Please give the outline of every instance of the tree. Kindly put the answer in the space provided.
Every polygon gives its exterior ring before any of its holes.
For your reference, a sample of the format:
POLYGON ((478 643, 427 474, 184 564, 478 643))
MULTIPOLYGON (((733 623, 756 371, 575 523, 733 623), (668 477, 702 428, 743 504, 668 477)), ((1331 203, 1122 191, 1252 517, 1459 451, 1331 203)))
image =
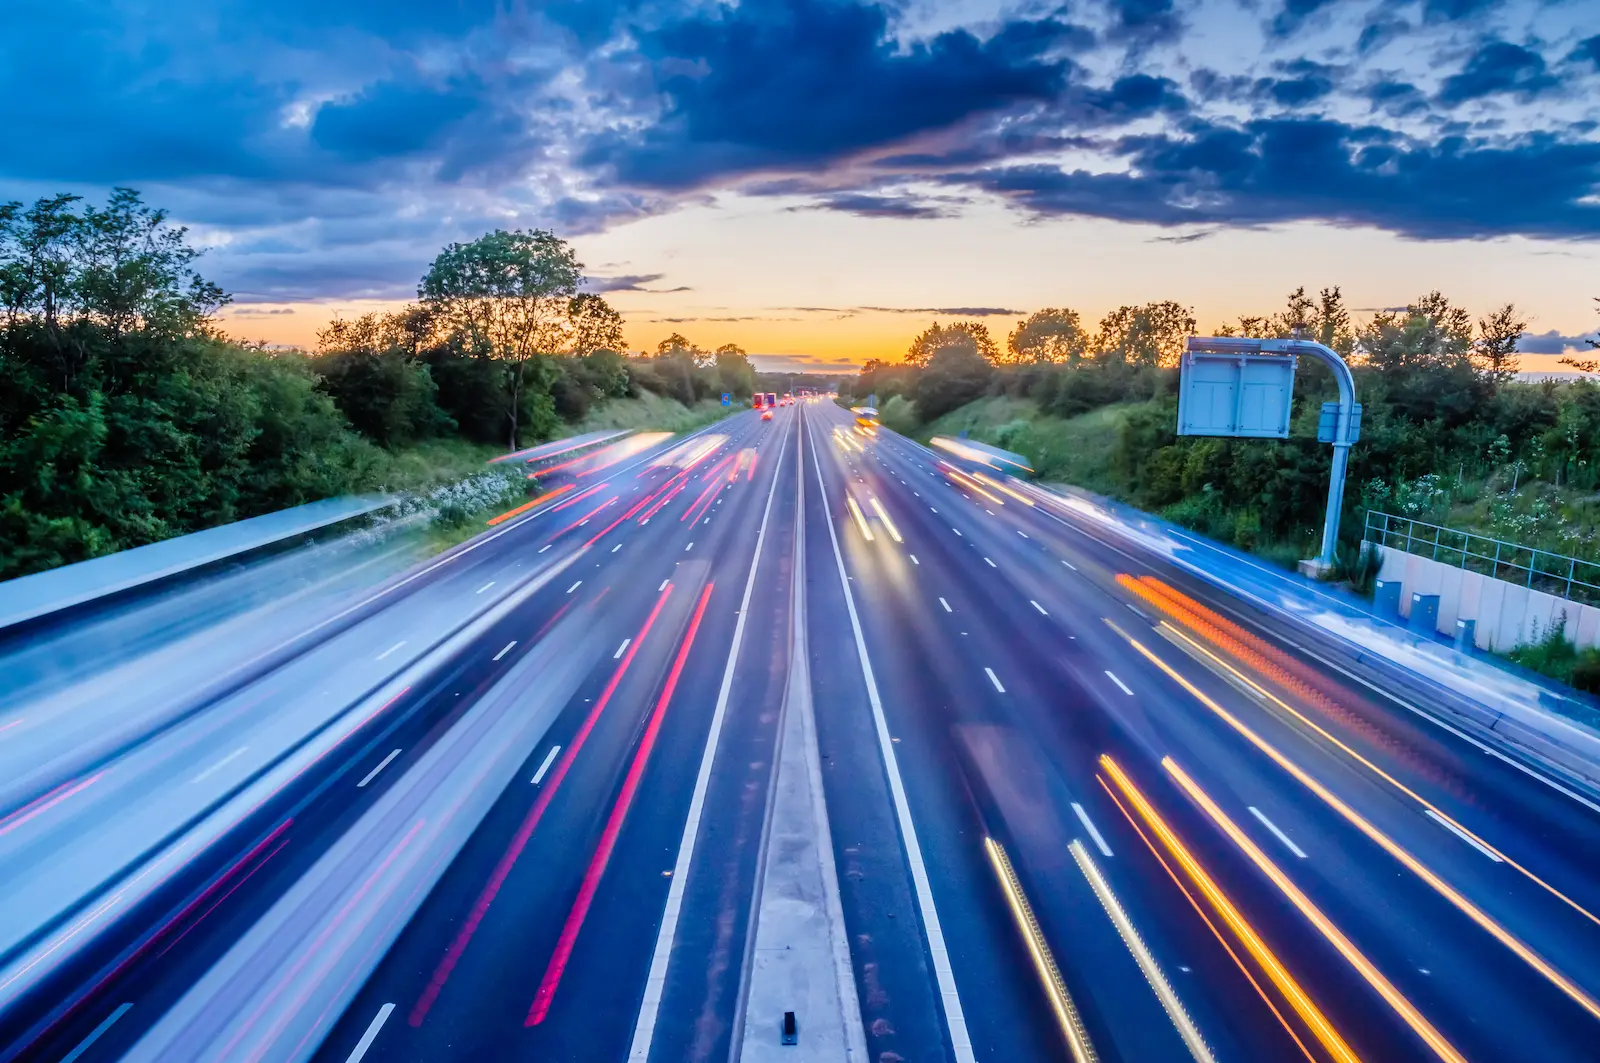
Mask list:
POLYGON ((1528 323, 1518 315, 1513 304, 1509 303, 1478 321, 1478 336, 1472 346, 1470 357, 1476 368, 1497 386, 1514 377, 1518 370, 1519 360, 1517 356, 1518 342, 1528 323))
POLYGON ((440 408, 437 399, 438 389, 427 364, 416 357, 415 313, 410 308, 391 314, 367 314, 354 319, 337 319, 318 333, 319 352, 311 364, 320 377, 319 386, 360 433, 380 444, 390 448, 456 428, 455 422, 440 408))
POLYGON ((934 348, 916 383, 916 402, 919 416, 925 421, 931 421, 983 395, 994 375, 994 368, 990 359, 983 354, 977 343, 952 343, 934 348))
POLYGON ((1018 323, 1007 339, 1008 356, 1003 361, 1014 363, 1048 363, 1078 365, 1085 357, 1088 339, 1076 311, 1064 308, 1047 308, 1038 311, 1018 323))
POLYGON ((1101 322, 1094 346, 1096 356, 1102 363, 1169 367, 1178 364, 1184 348, 1184 340, 1195 331, 1196 323, 1191 311, 1170 300, 1138 306, 1122 306, 1108 314, 1101 322))
POLYGON ((571 332, 571 308, 582 269, 569 245, 548 231, 497 230, 467 244, 452 243, 438 255, 419 286, 419 299, 434 312, 440 325, 468 354, 502 361, 510 370, 504 374, 503 400, 510 450, 519 447, 519 430, 530 415, 550 407, 547 389, 553 373, 538 360, 565 348, 571 332))
MULTIPOLYGON (((1600 359, 1582 359, 1565 357, 1560 359, 1560 363, 1574 368, 1583 373, 1595 373, 1600 372, 1600 359)), ((1584 342, 1591 348, 1600 350, 1600 337, 1595 338, 1586 338, 1584 342)), ((1600 304, 1600 296, 1594 300, 1600 304)), ((1597 306, 1597 311, 1600 311, 1600 305, 1597 306)))
POLYGON ((998 360, 998 349, 986 326, 980 322, 970 321, 959 321, 943 327, 936 322, 917 337, 908 351, 906 362, 914 366, 925 366, 929 364, 934 354, 943 348, 954 347, 973 352, 987 362, 992 363, 998 360))
POLYGON ((752 394, 755 390, 756 372, 747 354, 741 347, 730 343, 718 347, 714 354, 716 371, 722 391, 736 396, 752 394))
POLYGON ((568 315, 571 326, 570 353, 583 357, 602 350, 617 352, 625 350, 621 315, 598 294, 585 293, 574 296, 569 306, 568 315))

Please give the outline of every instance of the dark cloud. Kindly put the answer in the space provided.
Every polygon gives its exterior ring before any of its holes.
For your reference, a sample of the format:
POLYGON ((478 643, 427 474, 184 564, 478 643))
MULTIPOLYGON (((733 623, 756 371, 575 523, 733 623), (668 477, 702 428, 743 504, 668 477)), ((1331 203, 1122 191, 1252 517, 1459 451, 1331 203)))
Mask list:
POLYGON ((1395 117, 1404 117, 1426 110, 1428 106, 1424 95, 1416 86, 1409 83, 1391 80, 1379 80, 1368 85, 1363 91, 1373 110, 1383 112, 1395 117))
POLYGON ((1570 349, 1589 350, 1585 335, 1565 336, 1553 329, 1541 334, 1523 332, 1518 342, 1519 352, 1531 354, 1560 354, 1570 349))
POLYGON ((1426 22, 1450 22, 1468 19, 1490 10, 1502 4, 1505 0, 1423 0, 1423 15, 1426 22))
POLYGON ((1262 106, 1291 109, 1306 106, 1321 100, 1333 93, 1345 76, 1344 68, 1303 59, 1274 62, 1272 76, 1251 77, 1244 75, 1226 76, 1208 68, 1201 68, 1190 75, 1190 86, 1204 101, 1249 102, 1262 106))
POLYGON ((905 308, 874 306, 861 306, 853 309, 868 312, 903 314, 931 314, 959 317, 1014 316, 1025 313, 1025 311, 1005 308, 983 307, 905 308))
POLYGON ((1378 50, 1396 38, 1410 31, 1412 27, 1406 20, 1394 17, 1381 8, 1371 14, 1363 26, 1357 40, 1356 48, 1359 54, 1365 55, 1378 50))
POLYGON ((1297 31, 1306 20, 1324 9, 1333 6, 1338 0, 1284 0, 1282 7, 1269 24, 1268 28, 1270 33, 1278 37, 1287 37, 1297 31))
POLYGON ((1555 88, 1559 82, 1546 72, 1545 60, 1537 52, 1508 42, 1495 40, 1485 43, 1467 62, 1462 71, 1445 79, 1437 96, 1439 102, 1447 106, 1455 106, 1465 102, 1499 94, 1510 94, 1526 100, 1555 88))
POLYGON ((1183 245, 1198 242, 1211 237, 1218 231, 1214 229, 1207 229, 1185 234, 1152 237, 1150 242, 1183 245))
POLYGON ((1110 40, 1133 44, 1136 48, 1175 40, 1183 34, 1184 22, 1176 11, 1173 0, 1107 0, 1111 22, 1106 35, 1110 40))
POLYGON ((1274 118, 1234 126, 1196 122, 1186 132, 1122 138, 1107 147, 1127 165, 1124 172, 1092 172, 1045 165, 1015 165, 944 176, 948 184, 985 189, 1037 214, 1090 216, 1168 226, 1219 225, 1249 226, 1304 220, 1377 227, 1420 239, 1477 238, 1511 234, 1560 238, 1600 237, 1600 206, 1590 198, 1600 179, 1600 143, 1563 142, 1545 133, 1503 143, 1455 137, 1436 143, 1413 141, 1377 127, 1349 125, 1332 120, 1274 118))
POLYGON ((435 87, 419 84, 384 82, 369 86, 353 99, 326 104, 318 110, 310 130, 311 142, 340 156, 365 161, 409 155, 438 144, 447 130, 479 108, 481 87, 451 86, 435 87))
POLYGON ((1600 71, 1600 33, 1579 42, 1572 52, 1567 56, 1567 61, 1575 63, 1587 63, 1593 66, 1595 70, 1600 71))
POLYGON ((603 294, 615 292, 639 292, 655 294, 669 294, 693 290, 688 286, 678 286, 662 289, 646 287, 665 276, 659 273, 643 275, 621 275, 613 277, 601 277, 591 276, 585 277, 583 284, 584 290, 596 294, 603 294))
POLYGON ((803 207, 792 209, 825 210, 851 214, 864 217, 911 219, 943 218, 952 216, 953 212, 947 204, 930 202, 916 197, 880 195, 857 193, 837 193, 803 207))
POLYGON ((850 0, 751 0, 736 7, 721 7, 640 33, 635 61, 648 68, 661 92, 661 111, 633 131, 613 130, 594 139, 582 156, 586 166, 606 168, 623 185, 686 190, 717 178, 780 167, 818 167, 866 149, 949 126, 973 116, 1017 104, 1049 100, 1065 86, 1071 61, 1051 53, 1057 42, 1073 38, 1074 30, 1053 18, 1009 23, 986 41, 965 30, 951 30, 926 41, 900 43, 890 35, 886 8, 850 0))
POLYGON ((264 317, 293 315, 295 311, 291 308, 266 309, 248 306, 244 306, 234 309, 230 309, 227 316, 240 317, 264 317))

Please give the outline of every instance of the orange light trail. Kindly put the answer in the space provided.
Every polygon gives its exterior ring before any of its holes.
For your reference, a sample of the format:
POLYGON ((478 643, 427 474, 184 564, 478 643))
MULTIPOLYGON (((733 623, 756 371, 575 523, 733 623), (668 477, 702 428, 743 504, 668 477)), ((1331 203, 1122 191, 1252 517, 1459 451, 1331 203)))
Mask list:
POLYGON ((495 526, 563 493, 572 489, 572 485, 568 484, 545 493, 529 501, 491 519, 486 522, 488 526, 495 526))

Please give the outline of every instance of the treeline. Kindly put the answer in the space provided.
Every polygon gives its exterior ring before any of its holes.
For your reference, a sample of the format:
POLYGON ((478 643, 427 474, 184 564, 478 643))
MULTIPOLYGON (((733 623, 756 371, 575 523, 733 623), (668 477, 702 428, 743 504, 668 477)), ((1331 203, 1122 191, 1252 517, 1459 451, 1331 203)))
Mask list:
MULTIPOLYGON (((1179 355, 1197 325, 1190 313, 1173 302, 1118 308, 1091 331, 1068 309, 1044 309, 1017 323, 1001 348, 981 322, 934 325, 913 341, 905 363, 869 362, 851 388, 855 401, 875 393, 886 418, 916 429, 984 396, 1005 395, 1032 400, 1044 415, 1067 418, 1105 407, 1122 407, 1109 464, 1100 482, 1085 484, 1247 548, 1276 547, 1283 561, 1303 555, 1320 533, 1330 452, 1314 438, 1322 402, 1338 397, 1329 372, 1305 358, 1298 365, 1291 438, 1282 442, 1175 436, 1179 355)), ((1310 298, 1302 287, 1291 294, 1283 311, 1221 325, 1214 335, 1315 338, 1351 361, 1364 414, 1361 441, 1352 451, 1344 528, 1347 549, 1360 539, 1362 511, 1369 507, 1443 519, 1451 503, 1472 495, 1484 480, 1501 490, 1535 480, 1590 490, 1600 485, 1600 386, 1589 379, 1518 381, 1517 342, 1526 325, 1511 304, 1477 319, 1436 291, 1356 326, 1337 287, 1310 298)), ((991 441, 1027 451, 1028 424, 1000 426, 991 441)), ((1571 543, 1595 541, 1594 527, 1567 527, 1559 532, 1571 543)), ((1071 474, 1068 469, 1044 467, 1043 476, 1071 474)))
POLYGON ((118 189, 101 208, 66 194, 0 208, 0 580, 337 494, 373 489, 420 486, 417 477, 450 478, 479 465, 487 449, 525 446, 549 437, 609 399, 652 391, 690 404, 726 390, 749 393, 756 373, 736 346, 705 352, 679 336, 668 337, 649 358, 624 354, 619 316, 599 297, 581 292, 581 267, 566 244, 548 232, 498 232, 444 249, 423 277, 417 302, 397 313, 334 322, 323 332, 318 352, 281 351, 228 339, 213 320, 230 297, 200 275, 188 234, 130 190, 118 189))

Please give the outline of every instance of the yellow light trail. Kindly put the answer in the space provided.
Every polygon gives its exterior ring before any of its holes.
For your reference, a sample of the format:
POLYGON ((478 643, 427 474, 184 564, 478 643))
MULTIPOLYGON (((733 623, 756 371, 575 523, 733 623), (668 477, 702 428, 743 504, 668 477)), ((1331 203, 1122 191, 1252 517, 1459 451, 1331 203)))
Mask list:
POLYGON ((1164 757, 1161 764, 1198 805, 1274 884, 1439 1057, 1449 1063, 1466 1063, 1464 1058, 1285 874, 1170 757, 1164 757))
POLYGON ((1146 658, 1271 759, 1315 794, 1353 826, 1410 870, 1459 910, 1596 1018, 1600 1018, 1600 1004, 1587 993, 1384 833, 1198 688, 1141 643, 1108 620, 1107 624, 1146 658))
POLYGON ((1360 1059, 1258 934, 1126 774, 1108 755, 1101 755, 1100 764, 1211 904, 1313 1033, 1338 1063, 1359 1063, 1360 1059))
POLYGON ((867 523, 861 510, 853 497, 847 497, 847 505, 864 539, 869 542, 874 541, 874 537, 867 523))
POLYGON ((874 496, 869 499, 870 504, 877 514, 892 538, 897 543, 903 542, 902 538, 897 529, 878 499, 874 496))
POLYGON ((1031 507, 1035 506, 1035 502, 1031 499, 1002 483, 978 472, 975 478, 996 488, 1010 497, 1031 507))
POLYGON ((985 837, 985 848, 1018 927, 1026 943, 1075 1063, 1096 1063, 1098 1058, 1035 916, 1005 851, 998 841, 985 837))
POLYGON ((970 489, 997 504, 1004 505, 1003 500, 986 490, 970 477, 953 467, 945 465, 947 474, 956 479, 970 489))

